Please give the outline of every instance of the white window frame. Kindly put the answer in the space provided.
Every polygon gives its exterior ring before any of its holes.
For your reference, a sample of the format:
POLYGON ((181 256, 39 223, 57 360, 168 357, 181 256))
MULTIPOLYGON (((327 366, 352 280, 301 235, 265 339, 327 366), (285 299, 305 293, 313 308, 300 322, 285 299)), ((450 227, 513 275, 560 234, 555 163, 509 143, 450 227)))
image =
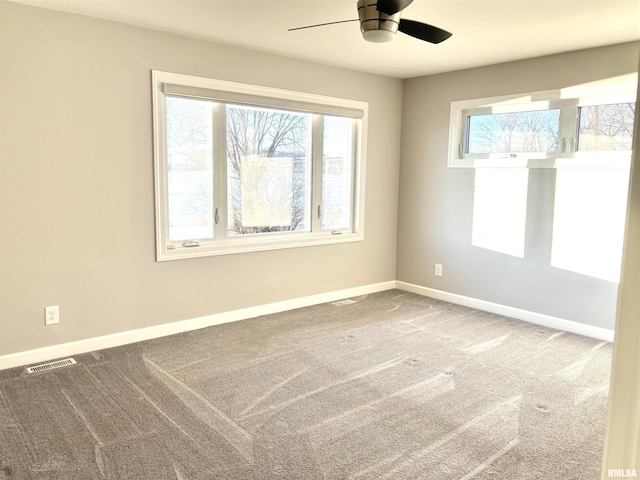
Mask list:
POLYGON ((156 245, 156 260, 161 261, 189 258, 360 241, 364 240, 365 183, 368 107, 366 102, 193 76, 160 71, 152 71, 152 90, 153 112, 156 245), (213 101, 244 104, 250 106, 290 110, 313 114, 312 126, 314 142, 311 151, 311 232, 288 232, 235 236, 227 236, 226 128, 214 123, 214 195, 214 203, 219 215, 213 239, 194 239, 188 247, 184 241, 175 242, 169 241, 168 188, 168 159, 166 143, 166 96, 207 99, 213 101), (322 134, 322 115, 342 115, 353 119, 353 170, 352 223, 351 228, 340 230, 322 230, 320 216, 322 169, 322 134))
POLYGON ((578 115, 580 106, 588 106, 615 103, 635 102, 636 98, 635 88, 622 91, 618 88, 608 91, 606 87, 601 87, 597 94, 589 93, 572 96, 561 90, 539 92, 457 101, 451 101, 448 156, 448 167, 453 168, 461 167, 466 168, 496 167, 511 168, 556 168, 560 167, 611 168, 630 168, 631 151, 586 152, 576 151, 577 143, 578 115), (483 154, 470 154, 465 152, 467 145, 467 126, 469 116, 499 113, 520 112, 547 109, 560 109, 558 152, 543 153, 483 154))

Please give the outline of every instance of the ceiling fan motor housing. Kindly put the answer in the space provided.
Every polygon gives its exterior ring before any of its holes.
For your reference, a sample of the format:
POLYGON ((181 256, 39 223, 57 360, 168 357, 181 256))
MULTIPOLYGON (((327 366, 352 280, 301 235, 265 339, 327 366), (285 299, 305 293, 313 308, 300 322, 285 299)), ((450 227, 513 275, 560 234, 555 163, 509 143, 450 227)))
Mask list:
POLYGON ((399 26, 401 11, 391 16, 377 10, 377 1, 373 0, 358 0, 357 6, 361 30, 363 36, 365 40, 376 43, 382 43, 390 41, 394 38, 399 26))

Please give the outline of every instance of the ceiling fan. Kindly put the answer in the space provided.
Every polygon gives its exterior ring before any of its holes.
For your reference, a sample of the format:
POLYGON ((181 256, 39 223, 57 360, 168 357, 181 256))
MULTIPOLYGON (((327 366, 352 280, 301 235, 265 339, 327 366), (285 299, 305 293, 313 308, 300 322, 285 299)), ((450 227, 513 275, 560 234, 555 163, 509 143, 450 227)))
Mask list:
POLYGON ((339 21, 306 26, 289 29, 291 31, 329 25, 356 21, 360 21, 361 32, 365 40, 376 43, 390 42, 398 31, 427 42, 437 44, 451 37, 452 33, 431 25, 416 21, 400 18, 402 11, 411 4, 414 0, 358 0, 357 5, 359 18, 357 19, 339 21))

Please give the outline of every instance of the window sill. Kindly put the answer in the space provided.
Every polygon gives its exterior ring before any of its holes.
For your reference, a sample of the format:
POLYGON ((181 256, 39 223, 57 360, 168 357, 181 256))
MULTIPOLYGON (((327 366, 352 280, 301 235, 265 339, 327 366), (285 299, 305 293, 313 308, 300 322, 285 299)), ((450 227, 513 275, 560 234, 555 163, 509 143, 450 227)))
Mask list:
POLYGON ((601 152, 584 152, 576 153, 571 157, 559 155, 550 155, 545 158, 528 158, 525 156, 515 156, 511 158, 474 158, 470 157, 449 159, 448 168, 563 168, 630 168, 631 152, 603 151, 601 152))
POLYGON ((364 241, 364 236, 360 233, 342 233, 343 234, 308 235, 285 239, 281 238, 241 239, 204 243, 194 247, 187 247, 171 245, 172 249, 161 245, 157 245, 157 262, 202 257, 225 255, 284 249, 355 242, 364 241))

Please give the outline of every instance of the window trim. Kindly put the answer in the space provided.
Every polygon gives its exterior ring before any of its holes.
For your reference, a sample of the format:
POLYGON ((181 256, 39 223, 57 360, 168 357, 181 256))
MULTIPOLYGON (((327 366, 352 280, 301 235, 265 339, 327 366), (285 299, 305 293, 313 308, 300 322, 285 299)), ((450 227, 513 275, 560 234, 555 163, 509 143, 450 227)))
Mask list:
POLYGON ((153 70, 152 81, 156 248, 156 260, 161 261, 199 257, 362 241, 364 236, 365 187, 368 106, 367 102, 206 78, 153 70), (167 96, 189 98, 202 98, 223 103, 243 104, 257 107, 299 111, 312 114, 312 129, 318 130, 317 125, 324 115, 343 116, 354 119, 352 215, 352 228, 345 230, 321 230, 321 219, 316 218, 314 201, 321 199, 321 178, 316 174, 322 172, 322 141, 316 143, 311 150, 311 232, 276 232, 259 235, 245 235, 238 237, 220 237, 219 233, 227 228, 226 182, 226 139, 219 141, 225 130, 214 120, 213 198, 220 214, 220 221, 215 227, 214 240, 199 242, 197 247, 185 247, 182 242, 169 242, 168 207, 168 164, 166 144, 166 115, 165 100, 167 96))
POLYGON ((451 102, 448 154, 447 167, 452 168, 479 168, 486 167, 509 168, 558 168, 562 167, 581 168, 630 168, 631 151, 590 152, 576 151, 579 108, 583 106, 636 101, 635 83, 632 83, 634 89, 628 88, 623 91, 617 88, 602 86, 597 93, 585 92, 581 95, 569 95, 561 90, 556 90, 491 97, 451 102), (489 113, 498 113, 517 112, 544 109, 560 109, 558 140, 559 151, 552 153, 477 154, 466 154, 468 118, 473 115, 481 115, 489 113), (608 157, 605 162, 602 158, 604 153, 608 157))

